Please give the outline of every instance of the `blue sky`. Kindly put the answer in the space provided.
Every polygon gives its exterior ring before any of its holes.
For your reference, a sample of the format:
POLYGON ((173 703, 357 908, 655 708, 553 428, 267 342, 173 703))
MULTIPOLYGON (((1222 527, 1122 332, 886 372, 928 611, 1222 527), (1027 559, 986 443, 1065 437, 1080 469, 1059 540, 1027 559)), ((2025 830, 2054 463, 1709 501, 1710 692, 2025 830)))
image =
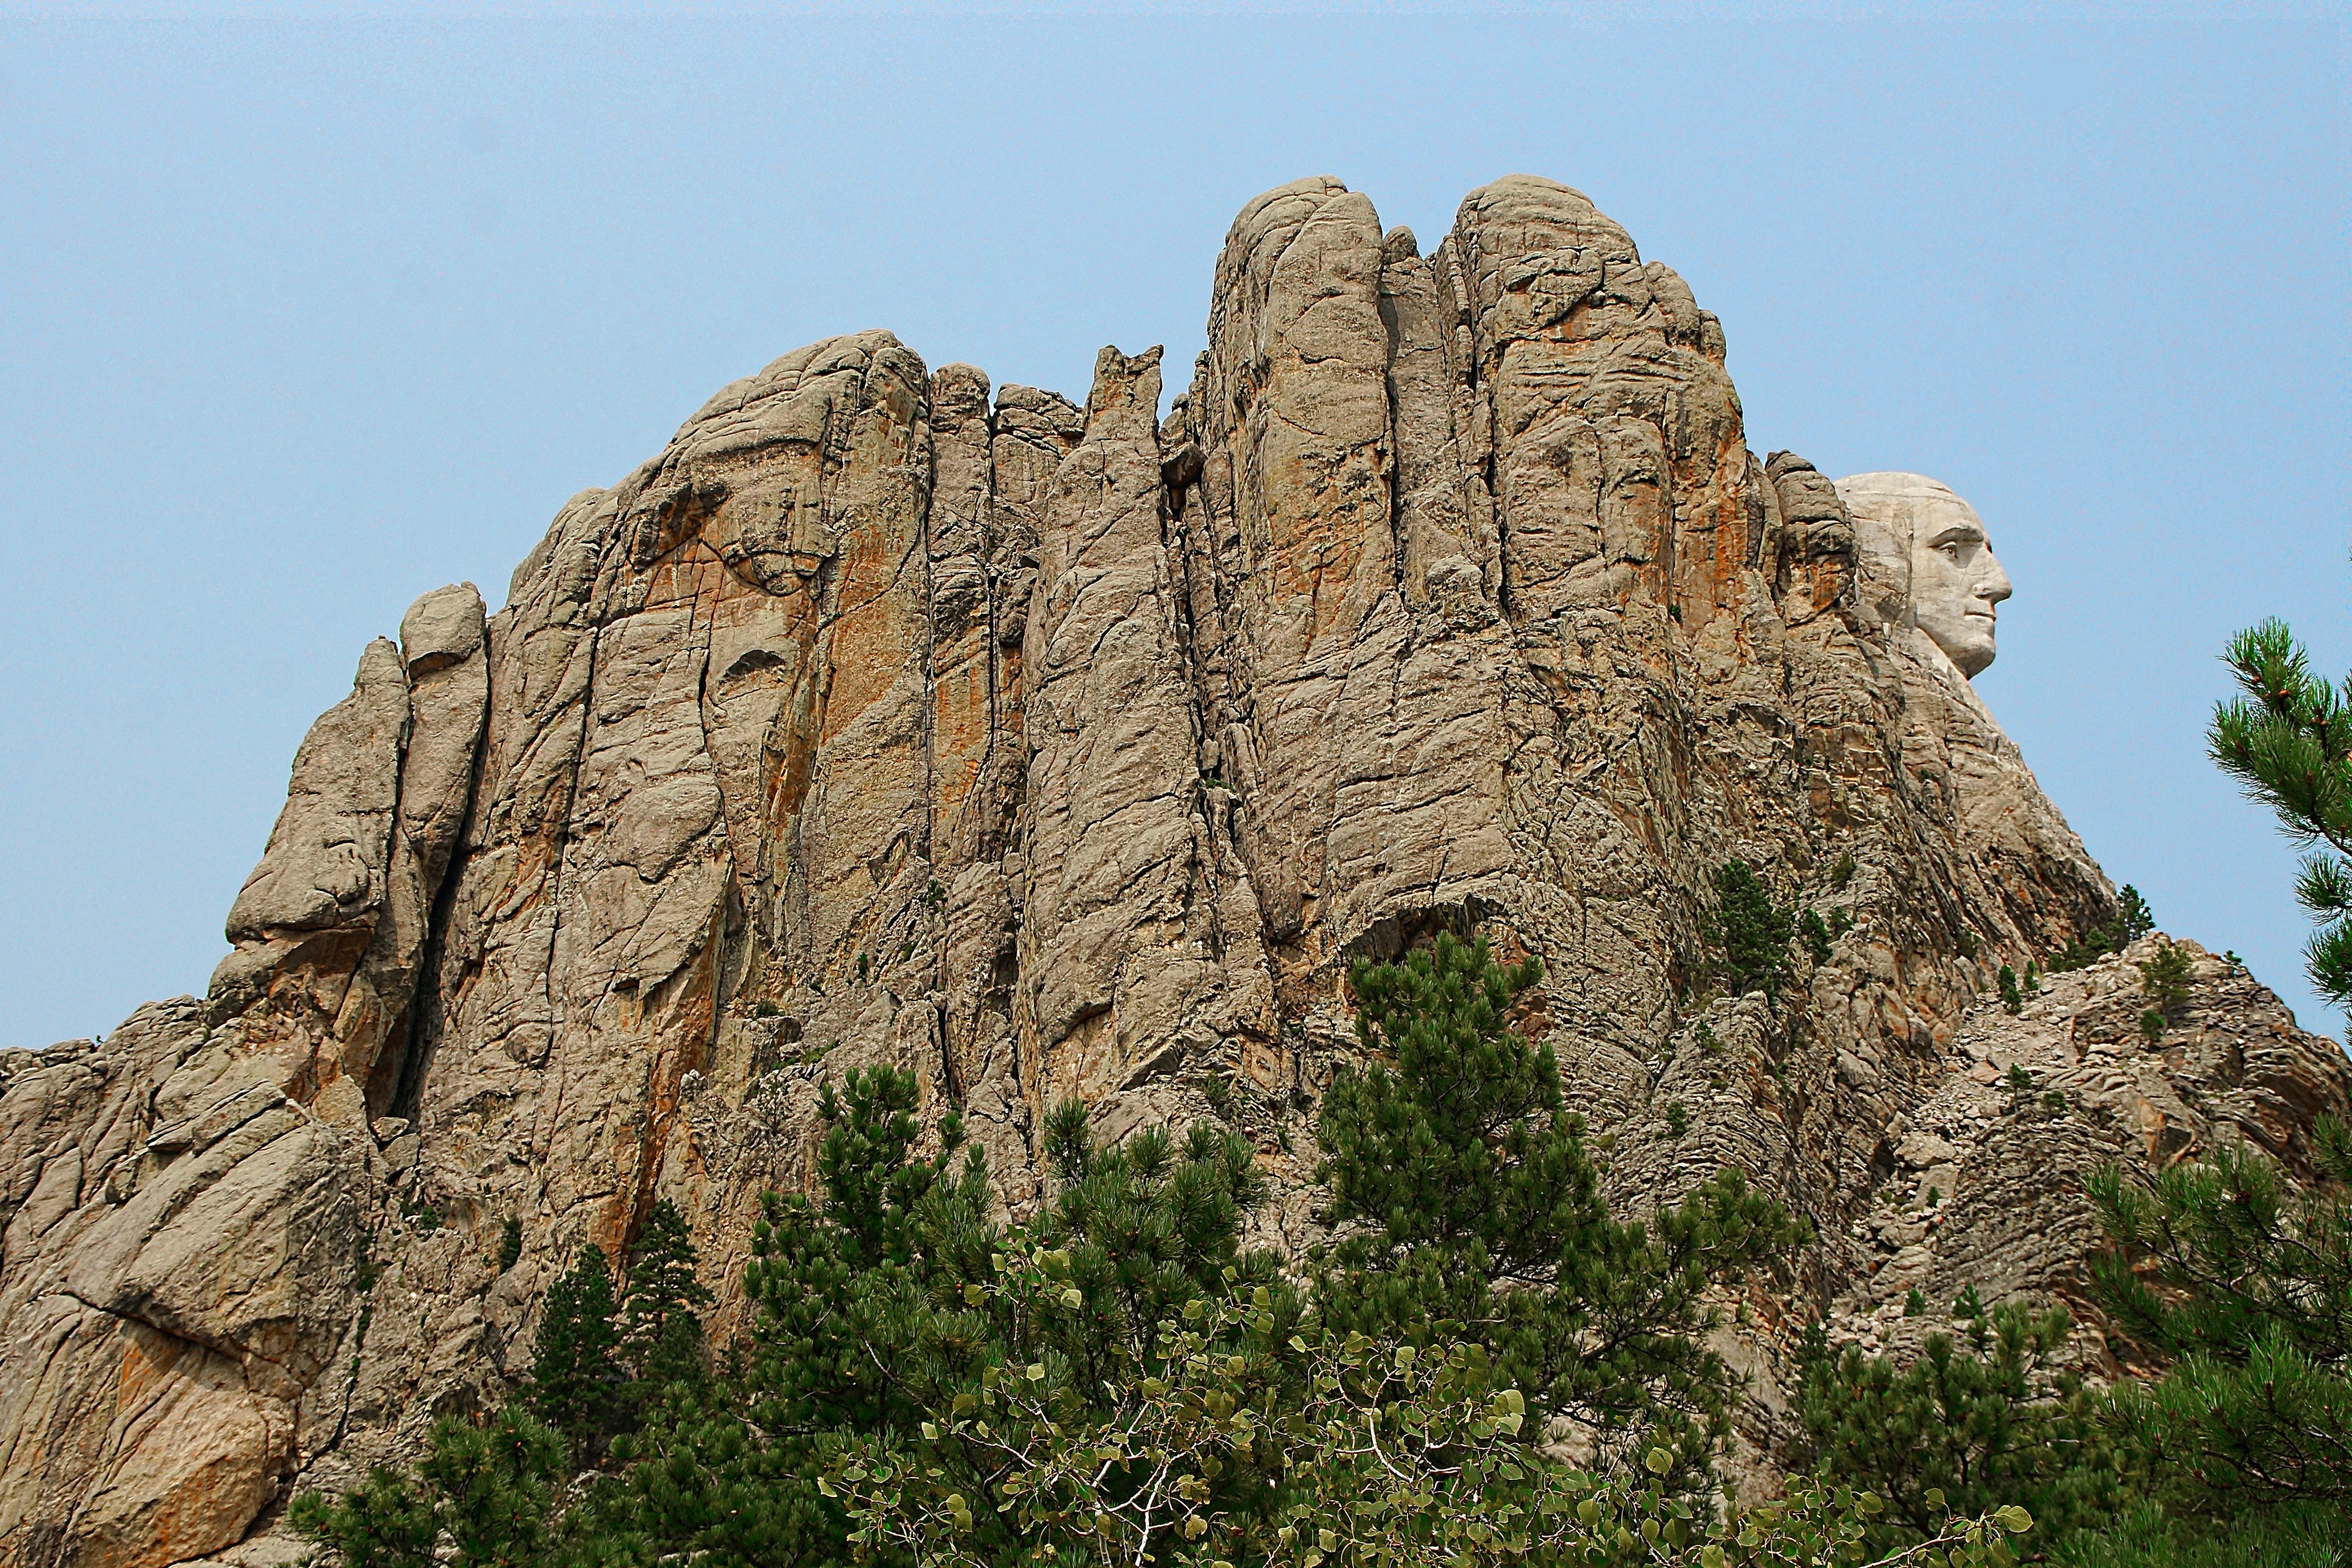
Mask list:
POLYGON ((424 589, 469 578, 497 605, 510 572, 570 493, 623 477, 722 383, 819 335, 887 325, 926 358, 1082 395, 1097 349, 1165 343, 1179 366, 1201 347, 1213 258, 1234 212, 1262 188, 1328 172, 1432 238, 1469 189, 1504 172, 1540 173, 1582 188, 1722 317, 1754 447, 1795 449, 1829 473, 1908 468, 1940 477, 1977 504, 2017 585, 1982 692, 2109 873, 2145 890, 2167 930, 2243 954, 2314 1028, 2341 1030, 2304 988, 2291 847, 2201 758, 2224 638, 2265 614, 2285 615, 2334 671, 2348 666, 2345 40, 2324 10, 2248 22, 1822 18, 1782 8, 1755 22, 1717 15, 996 17, 127 23, 0 18, 0 524, 16 585, 0 626, 0 1046, 110 1030, 140 1000, 204 989, 229 901, 263 846, 306 725, 346 691, 361 648, 424 589))

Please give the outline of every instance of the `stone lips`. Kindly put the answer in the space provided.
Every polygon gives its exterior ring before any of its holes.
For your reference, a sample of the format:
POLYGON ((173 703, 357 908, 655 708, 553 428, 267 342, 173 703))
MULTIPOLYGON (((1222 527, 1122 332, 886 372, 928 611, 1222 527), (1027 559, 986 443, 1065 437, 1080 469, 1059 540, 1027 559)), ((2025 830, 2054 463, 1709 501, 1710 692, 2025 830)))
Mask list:
MULTIPOLYGON (((2077 1116, 2006 1125, 1982 1162, 1961 1155, 1980 1065, 2013 1048, 1980 1005, 1991 978, 2113 919, 2115 893, 1957 669, 1935 661, 1860 582, 1853 518, 1810 464, 1748 451, 1717 321, 1575 191, 1517 175, 1476 191, 1430 251, 1333 179, 1297 181, 1244 207, 1217 260, 1208 347, 1164 419, 1160 354, 1103 352, 1087 405, 921 361, 886 331, 826 340, 720 391, 650 464, 566 504, 491 617, 466 585, 426 595, 310 734, 207 999, 145 1007, 107 1041, 1 1055, 0 1555, 39 1565, 268 1560, 281 1500, 408 1454, 435 1414, 494 1406, 528 1350, 531 1302, 585 1246, 617 1252, 659 1197, 692 1215, 726 1336, 760 1191, 805 1182, 818 1085, 856 1064, 897 1062, 964 1114, 1014 1213, 1039 1194, 1034 1129, 1054 1100, 1086 1096, 1103 1133, 1205 1114, 1212 1074, 1274 1180, 1267 1239, 1304 1244, 1313 1098, 1352 1047, 1343 971, 1442 928, 1477 925, 1549 968, 1528 1007, 1610 1154, 1614 1196, 1638 1210, 1730 1163, 1816 1222, 1818 1252, 1755 1293, 1753 1440, 1771 1437, 1785 1326, 1830 1310, 1860 1323, 1896 1281, 1963 1268, 2004 1292, 2071 1289, 2081 1200, 2044 1189, 2028 1214, 2002 1196, 2016 1162, 2159 1161, 2243 1135, 2297 1163, 2310 1116, 2348 1100, 2344 1058, 2243 979, 2200 978, 2199 1046, 2143 1052, 2077 1116), (1790 896, 1854 921, 1780 1009, 1705 995, 1700 920, 1711 872, 1738 854, 1790 896), (1955 1152, 1940 1252, 1876 1223, 1927 1130, 1955 1152), (497 1241, 511 1215, 525 1247, 501 1273, 497 1241)), ((2037 1003, 2036 1061, 2123 1004, 2119 968, 2037 1003)))

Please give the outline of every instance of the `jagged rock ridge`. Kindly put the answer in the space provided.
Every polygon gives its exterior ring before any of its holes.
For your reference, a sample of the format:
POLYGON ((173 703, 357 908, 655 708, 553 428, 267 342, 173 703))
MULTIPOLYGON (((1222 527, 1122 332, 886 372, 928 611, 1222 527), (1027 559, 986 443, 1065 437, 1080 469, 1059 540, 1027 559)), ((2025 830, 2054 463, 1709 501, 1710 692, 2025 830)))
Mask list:
POLYGON ((1473 923, 1548 963, 1535 1009, 1634 1207, 1732 1163, 1817 1222, 1819 1252, 1759 1301, 1757 1435, 1769 1438, 1778 1327, 1829 1309, 1865 1321, 1890 1288, 1964 1264, 2001 1290, 2065 1289, 2081 1205, 2044 1189, 2029 1232, 2000 1194, 2038 1147, 2158 1161, 2242 1133, 2294 1161, 2311 1113, 2347 1103, 2344 1060, 2245 982, 2204 971, 2193 1042, 2084 1080, 2080 1116, 2001 1123, 1996 1158, 1966 1157, 1982 1063, 2097 1053, 2082 1022, 2131 980, 2114 968, 2037 1004, 2022 1044, 1975 1004, 1991 977, 2113 920, 2115 893, 1957 670, 1906 629, 1835 487, 1800 458, 1748 451, 1718 322, 1578 193, 1518 176, 1475 191, 1429 254, 1335 180, 1298 181, 1244 207, 1216 265, 1208 349, 1163 420, 1160 356, 1104 350, 1086 406, 918 356, 880 331, 815 343, 723 390, 621 485, 572 498, 488 617, 469 585, 427 594, 311 732, 207 996, 144 1007, 109 1039, 1 1056, 0 1548, 9 1562, 157 1567, 217 1553, 264 1562, 278 1501, 408 1449, 434 1414, 502 1398, 539 1290, 586 1245, 618 1250, 659 1196, 692 1215, 725 1333, 760 1191, 804 1180, 817 1086, 855 1064, 896 1061, 963 1110, 1015 1211, 1037 1194, 1032 1132, 1053 1100, 1086 1096, 1104 1133, 1202 1114, 1212 1074, 1254 1087, 1235 1110, 1283 1195, 1265 1225, 1297 1246, 1313 1099, 1348 1051, 1345 963, 1473 923), (1708 876, 1733 855, 1850 928, 1778 1011, 1696 989, 1708 876), (1929 1247, 1888 1204, 1931 1167, 1953 1194, 1929 1247), (496 1237, 519 1218, 523 1256, 501 1272, 496 1237))

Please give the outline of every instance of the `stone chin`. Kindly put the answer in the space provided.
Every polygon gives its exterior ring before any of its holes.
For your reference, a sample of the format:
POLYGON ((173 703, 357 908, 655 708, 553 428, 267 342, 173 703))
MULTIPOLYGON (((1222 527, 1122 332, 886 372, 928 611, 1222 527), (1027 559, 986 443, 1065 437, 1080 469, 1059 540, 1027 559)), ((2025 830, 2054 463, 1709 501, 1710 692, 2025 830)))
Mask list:
POLYGON ((1915 605, 1915 617, 1919 627, 1963 674, 1972 679, 1993 662, 1997 655, 1994 617, 1989 613, 1968 612, 1957 619, 1939 617, 1933 621, 1917 612, 1919 607, 1915 605))
POLYGON ((1948 487, 1921 474, 1874 471, 1842 479, 1834 485, 1853 521, 1867 595, 1888 620, 1916 627, 1966 677, 1972 678, 1995 661, 1996 606, 2012 592, 1978 512, 1948 487))

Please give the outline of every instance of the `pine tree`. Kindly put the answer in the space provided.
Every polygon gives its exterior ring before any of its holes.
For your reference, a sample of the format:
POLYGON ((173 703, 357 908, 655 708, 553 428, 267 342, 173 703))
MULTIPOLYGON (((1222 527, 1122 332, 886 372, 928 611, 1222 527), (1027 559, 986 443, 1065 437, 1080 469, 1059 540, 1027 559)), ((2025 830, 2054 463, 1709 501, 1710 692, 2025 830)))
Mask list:
POLYGON ((1886 1499, 1887 1510, 1877 1534, 1883 1545, 1906 1546, 1940 1528, 1951 1513, 1976 1514, 2011 1504, 2027 1506, 2048 1540, 2107 1520, 2124 1498, 2120 1469, 2101 1426, 2102 1402, 2074 1374, 2053 1369, 2051 1359, 2065 1345, 2072 1321, 2063 1306, 2038 1312, 2015 1302, 1985 1311, 1969 1288, 1964 1344, 1943 1333, 1929 1334, 1920 1355, 1906 1366, 1850 1346, 1833 1354, 1819 1324, 1803 1342, 1798 1413, 1805 1433, 1799 1457, 1841 1484, 1869 1489, 1886 1499))
MULTIPOLYGON (((1016 1373, 1066 1420, 1081 1422, 1167 1369, 1167 1336, 1204 1298, 1236 1282, 1267 1289, 1266 1322, 1287 1332, 1298 1308, 1271 1254, 1244 1252, 1239 1238, 1265 1189, 1249 1146, 1224 1128, 1199 1124, 1181 1136, 1147 1127, 1110 1149, 1096 1144, 1083 1104, 1065 1102, 1046 1117, 1044 1144, 1057 1186, 1030 1224, 1010 1233, 989 1217, 993 1202, 978 1152, 961 1151, 961 1124, 950 1111, 926 1127, 914 1076, 886 1068, 856 1072, 821 1097, 816 1196, 770 1197, 745 1281, 752 1319, 738 1382, 679 1390, 616 1450, 626 1458, 627 1528, 659 1553, 683 1552, 709 1568, 847 1558, 847 1520, 819 1484, 828 1459, 858 1437, 901 1445, 967 1498, 991 1498, 1002 1479, 933 1416, 971 1410, 993 1384, 1016 1373), (1010 1258, 1042 1258, 1053 1281, 1013 1309, 998 1288, 1010 1258)), ((1270 1507, 1264 1478, 1228 1474, 1202 1483, 1240 1508, 1270 1507)), ((1011 1562, 1020 1546, 993 1508, 978 1509, 976 1530, 1011 1562)))
POLYGON ((482 1427, 457 1418, 437 1424, 428 1458, 419 1468, 419 1477, 437 1498, 436 1515, 457 1568, 514 1568, 541 1561, 557 1536, 556 1504, 568 1473, 563 1436, 518 1411, 507 1410, 482 1427))
POLYGON ((2116 1418, 2124 1441, 2147 1458, 2157 1479, 2184 1507, 2222 1516, 2250 1505, 2316 1504, 2336 1509, 2352 1532, 2352 1133, 2332 1117, 2314 1124, 2314 1155, 2322 1181, 2298 1194, 2271 1161, 2241 1144, 2223 1144, 2209 1161, 2177 1163, 2143 1186, 2108 1166, 2089 1184, 2112 1247, 2094 1262, 2094 1286, 2115 1328, 2175 1365, 2159 1383, 2118 1395, 2116 1418))
POLYGON ((1280 1284, 1280 1260, 1269 1251, 1244 1252, 1239 1244, 1250 1213, 1265 1200, 1265 1185, 1249 1144, 1230 1131, 1209 1123, 1194 1124, 1181 1141, 1163 1128, 1145 1128, 1115 1148, 1097 1148, 1091 1140, 1084 1104, 1071 1100, 1048 1117, 1048 1152, 1062 1184, 1032 1229, 1039 1246, 1066 1254, 1067 1283, 1080 1297, 1068 1316, 1048 1315, 1030 1335, 1008 1335, 1023 1354, 1052 1352, 1066 1369, 1075 1397, 1091 1403, 1105 1385, 1155 1373, 1162 1360, 1161 1336, 1191 1303, 1223 1290, 1228 1280, 1278 1288, 1284 1321, 1297 1314, 1295 1293, 1280 1284))
POLYGON ((333 1554, 345 1568, 433 1568, 435 1545, 439 1528, 433 1499, 409 1476, 379 1465, 359 1485, 333 1499, 314 1490, 296 1496, 287 1516, 292 1528, 323 1552, 333 1554))
POLYGON ((2134 886, 2126 883, 2120 890, 2118 897, 2118 916, 2115 946, 2116 951, 2155 930, 2155 920, 2147 901, 2134 886))
MULTIPOLYGON (((928 1128, 916 1115, 921 1087, 913 1074, 880 1067, 855 1071, 820 1092, 815 1195, 764 1194, 744 1283, 750 1323, 713 1375, 670 1383, 638 1430, 614 1443, 623 1482, 606 1500, 603 1534, 640 1542, 654 1557, 683 1557, 704 1568, 763 1568, 774 1563, 846 1563, 851 1558, 846 1516, 819 1485, 825 1457, 858 1434, 908 1433, 921 1418, 917 1391, 933 1386, 917 1360, 940 1270, 926 1248, 946 1235, 985 1267, 994 1237, 984 1172, 975 1151, 957 1170, 962 1128, 951 1111, 928 1128)), ((688 1311, 692 1263, 682 1224, 650 1215, 632 1279, 648 1283, 641 1344, 668 1340, 688 1311), (671 1328, 652 1334, 656 1300, 671 1328), (654 1287, 646 1271, 656 1256, 665 1285, 654 1287)))
POLYGON ((502 1274, 513 1268, 520 1260, 522 1248, 522 1230, 520 1216, 509 1215, 502 1221, 498 1256, 498 1271, 502 1274))
POLYGON ((2189 998, 2194 969, 2186 952, 2176 944, 2168 942, 2162 943, 2155 956, 2137 966, 2143 978, 2145 994, 2152 1008, 2168 1021, 2189 998))
MULTIPOLYGON (((519 1568, 555 1557, 563 1533, 558 1512, 559 1493, 570 1472, 564 1436, 511 1407, 484 1425, 449 1416, 434 1425, 427 1456, 412 1477, 378 1467, 361 1486, 331 1501, 316 1491, 296 1498, 288 1517, 296 1531, 351 1568, 519 1568)), ((604 1554, 583 1542, 583 1561, 604 1554)))
POLYGON ((1720 950, 1722 965, 1733 996, 1761 989, 1772 1000, 1789 977, 1788 948, 1799 927, 1794 911, 1775 904, 1765 883, 1745 861, 1736 858, 1725 864, 1712 878, 1717 904, 1705 920, 1706 938, 1720 950))
POLYGON ((625 1298, 618 1321, 618 1353, 648 1399, 674 1382, 699 1380, 707 1372, 698 1309, 710 1305, 713 1294, 697 1279, 698 1255, 684 1217, 672 1201, 663 1198, 652 1207, 631 1251, 625 1298))
POLYGON ((1537 1412, 1582 1425, 1617 1464, 1657 1443, 1672 1448, 1677 1486, 1702 1480, 1740 1382, 1704 1341, 1717 1321, 1708 1292, 1801 1243, 1804 1231, 1727 1170, 1644 1225, 1610 1216, 1577 1119, 1563 1110, 1557 1065, 1549 1047, 1529 1045, 1508 1024, 1512 999, 1541 973, 1534 959, 1509 968, 1494 962, 1485 939, 1467 945, 1442 934, 1434 946, 1392 964, 1358 963, 1351 974, 1366 1068, 1337 1076, 1325 1098, 1318 1130, 1331 1219, 1342 1238, 1319 1266, 1315 1299, 1334 1327, 1417 1342, 1454 1331, 1484 1342, 1537 1412))
POLYGON ((2340 1517, 2316 1507, 2289 1507, 2215 1521, 2171 1513, 2151 1499, 2129 1504, 2113 1526, 2097 1533, 2078 1532, 2067 1537, 2049 1560, 2066 1568, 2343 1568, 2344 1525, 2340 1517))
POLYGON ((2272 808, 2287 835, 2311 847, 2296 886, 2296 897, 2321 923, 2306 949, 2306 967, 2315 988, 2341 1006, 2352 1007, 2352 679, 2342 691, 2312 672, 2308 655, 2282 621, 2271 618, 2232 638, 2224 656, 2242 695, 2217 707, 2209 732, 2209 754, 2254 800, 2272 808))
POLYGON ((1798 922, 1798 931, 1802 939, 1809 955, 1817 966, 1827 963, 1832 956, 1831 932, 1818 911, 1809 907, 1802 911, 1798 922))
POLYGON ((575 1460, 586 1460, 615 1425, 622 1404, 623 1373, 614 1356, 618 1342, 617 1312, 611 1279, 602 1251, 591 1243, 572 1268, 558 1279, 546 1296, 534 1342, 528 1397, 534 1415, 567 1439, 575 1460))
MULTIPOLYGON (((2155 921, 2149 906, 2135 887, 2126 884, 2118 892, 2116 918, 2107 925, 2090 927, 2051 957, 2047 970, 2053 974, 2081 970, 2105 955, 2122 952, 2128 944, 2155 930, 2155 921)), ((2029 979, 2034 976, 2032 966, 2029 965, 2029 979)))
POLYGON ((766 1194, 746 1278, 747 1301, 754 1312, 750 1377, 758 1393, 757 1420, 775 1430, 873 1429, 903 1425, 914 1411, 902 1379, 914 1370, 906 1360, 930 1280, 953 1268, 935 1256, 940 1244, 954 1248, 963 1268, 985 1267, 995 1239, 984 1168, 976 1150, 956 1169, 963 1135, 960 1118, 950 1110, 936 1123, 937 1151, 927 1159, 917 1152, 926 1130, 915 1115, 920 1087, 913 1074, 882 1067, 848 1074, 838 1095, 830 1084, 820 1094, 816 1174, 822 1200, 766 1194))

